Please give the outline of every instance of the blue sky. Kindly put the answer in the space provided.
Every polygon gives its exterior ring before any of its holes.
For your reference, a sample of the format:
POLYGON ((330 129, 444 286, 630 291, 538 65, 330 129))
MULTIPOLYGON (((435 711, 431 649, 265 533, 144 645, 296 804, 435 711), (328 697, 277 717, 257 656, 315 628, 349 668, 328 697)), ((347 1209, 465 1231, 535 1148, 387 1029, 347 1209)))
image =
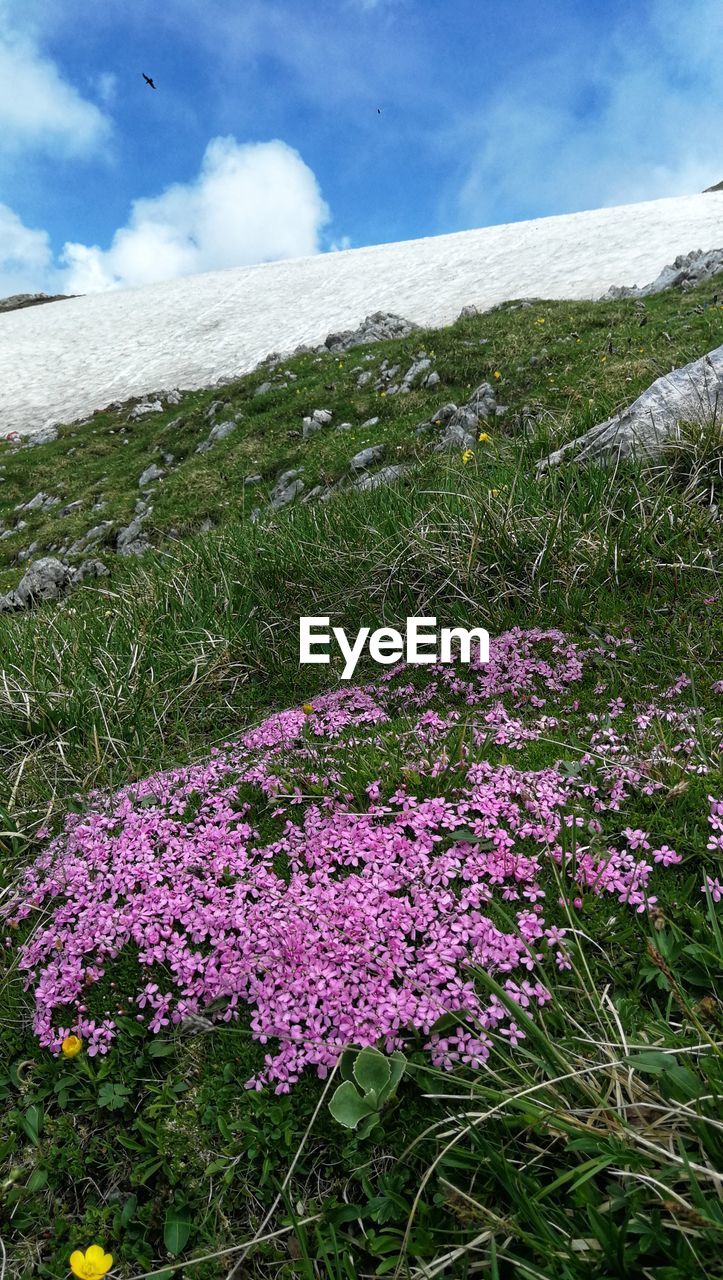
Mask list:
POLYGON ((23 0, 0 0, 0 294, 28 289, 80 291, 139 284, 190 272, 441 233, 543 215, 698 191, 723 177, 723 80, 719 72, 723 19, 721 0, 426 0, 23 0), (157 93, 143 84, 142 70, 155 78, 157 93))

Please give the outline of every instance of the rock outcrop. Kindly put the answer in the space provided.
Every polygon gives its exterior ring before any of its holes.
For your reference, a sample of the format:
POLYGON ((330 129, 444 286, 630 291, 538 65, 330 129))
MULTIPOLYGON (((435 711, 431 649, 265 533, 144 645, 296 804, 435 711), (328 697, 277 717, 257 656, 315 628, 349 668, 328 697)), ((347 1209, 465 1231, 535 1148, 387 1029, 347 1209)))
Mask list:
POLYGON ((603 296, 601 300, 606 301, 634 298, 641 298, 659 293, 676 286, 687 290, 723 272, 723 248, 706 251, 694 250, 687 254, 678 256, 673 263, 665 267, 654 281, 642 287, 634 286, 612 286, 603 296))
POLYGON ((27 610, 40 603, 57 600, 69 589, 90 578, 108 575, 109 571, 103 563, 96 559, 87 560, 75 569, 53 557, 43 557, 30 566, 14 591, 0 597, 0 613, 27 610))
POLYGON ((406 337, 419 328, 416 324, 392 313, 376 312, 368 316, 355 330, 347 330, 329 334, 319 349, 334 352, 342 352, 357 346, 392 339, 406 337))
POLYGON ((8 312, 62 300, 75 295, 49 295, 42 293, 23 293, 9 296, 0 300, 0 313, 8 312))
POLYGON ((650 459, 660 456, 666 444, 674 438, 681 423, 690 422, 703 423, 723 414, 723 345, 703 357, 660 377, 627 409, 591 429, 542 460, 537 466, 540 471, 564 461, 608 463, 622 457, 635 456, 650 459))

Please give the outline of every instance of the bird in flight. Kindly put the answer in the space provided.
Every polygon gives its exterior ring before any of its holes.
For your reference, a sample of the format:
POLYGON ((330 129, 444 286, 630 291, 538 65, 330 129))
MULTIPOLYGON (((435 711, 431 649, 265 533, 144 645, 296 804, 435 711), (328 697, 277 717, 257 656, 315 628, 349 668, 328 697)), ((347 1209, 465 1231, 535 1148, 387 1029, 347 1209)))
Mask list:
POLYGON ((144 80, 148 86, 155 90, 156 87, 152 78, 147 76, 145 73, 142 73, 144 80))

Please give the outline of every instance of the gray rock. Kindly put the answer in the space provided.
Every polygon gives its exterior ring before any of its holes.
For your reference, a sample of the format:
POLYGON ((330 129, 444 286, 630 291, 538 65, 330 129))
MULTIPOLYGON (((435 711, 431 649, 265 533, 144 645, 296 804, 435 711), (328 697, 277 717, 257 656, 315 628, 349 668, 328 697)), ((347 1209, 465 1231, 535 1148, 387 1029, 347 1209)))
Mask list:
POLYGON ((323 348, 333 352, 341 352, 356 346, 391 339, 405 337, 417 330, 419 326, 392 313, 376 312, 369 316, 355 329, 329 334, 323 344, 323 348))
POLYGON ((52 426, 47 426, 34 431, 23 438, 23 447, 31 447, 48 443, 52 443, 58 439, 58 431, 56 427, 52 426))
POLYGON ((350 461, 349 465, 352 470, 357 471, 366 470, 377 462, 383 457, 385 450, 385 444, 378 444, 380 445, 370 446, 358 452, 350 461))
POLYGON ((301 500, 303 505, 307 505, 312 502, 321 498, 325 491, 324 485, 317 485, 307 492, 301 500))
POLYGON ((332 422, 333 416, 332 411, 325 409, 315 409, 311 416, 313 420, 324 426, 328 425, 332 422))
POLYGON ((466 402, 465 407, 476 415, 478 419, 487 419, 495 416, 496 404, 496 393, 490 382, 482 382, 472 393, 466 402))
POLYGON ((342 422, 336 425, 336 431, 347 431, 353 429, 353 424, 349 422, 342 422))
POLYGON ((435 452, 441 452, 448 449, 457 448, 464 450, 474 448, 476 444, 476 435, 470 433, 463 423, 455 418, 446 425, 443 435, 435 447, 435 452))
MULTIPOLYGON (((399 391, 403 393, 409 392, 420 378, 423 373, 431 367, 431 360, 425 356, 416 361, 407 371, 403 378, 399 391)), ((390 371, 390 377, 396 370, 397 366, 394 371, 390 371)))
POLYGON ((20 551, 16 558, 18 563, 22 563, 31 558, 35 554, 39 547, 40 543, 36 540, 27 548, 20 551))
POLYGON ((428 376, 424 384, 426 388, 430 389, 440 384, 441 380, 439 373, 434 369, 428 376))
POLYGON ((95 579, 101 577, 109 576, 110 571, 104 563, 96 558, 92 558, 83 562, 71 575, 71 585, 78 585, 89 579, 95 579))
POLYGON ((136 420, 151 413, 163 412, 163 405, 159 399, 151 401, 145 401, 138 404, 130 411, 129 419, 132 421, 136 420))
POLYGON ((143 555, 150 546, 141 527, 148 514, 143 514, 135 517, 128 526, 120 531, 116 540, 116 547, 118 554, 125 557, 143 555))
POLYGON ((259 474, 251 474, 244 477, 244 482, 243 480, 244 487, 250 487, 262 483, 262 476, 259 474))
POLYGON ((267 394, 272 388, 272 383, 267 381, 258 386, 254 392, 254 396, 258 396, 267 394))
POLYGON ((84 505, 82 500, 76 500, 63 507, 59 513, 60 516, 66 516, 74 511, 79 509, 84 505))
POLYGON ((676 438, 681 422, 702 423, 715 419, 723 408, 723 345, 705 356, 656 380, 634 403, 621 413, 594 427, 538 463, 538 470, 544 470, 565 459, 582 463, 593 462, 613 462, 620 457, 637 456, 646 459, 659 457, 670 440, 676 438))
POLYGON ((60 499, 56 497, 52 497, 42 492, 38 492, 32 499, 25 503, 18 504, 15 508, 16 511, 24 510, 27 511, 33 511, 43 509, 49 509, 59 504, 60 499))
POLYGON ((277 509, 290 504, 304 490, 304 483, 298 470, 289 470, 279 476, 272 491, 270 499, 272 508, 277 509))
POLYGON ((723 248, 706 251, 694 250, 687 254, 678 256, 673 263, 665 267, 654 281, 642 287, 612 286, 603 296, 602 301, 646 297, 676 286, 689 289, 723 272, 723 248))
POLYGON ((213 448, 213 445, 208 439, 197 446, 195 452, 198 454, 204 454, 208 452, 213 448))
POLYGON ((44 293, 21 293, 0 299, 0 313, 26 308, 67 299, 74 295, 48 295, 44 293))
POLYGON ((163 470, 153 463, 146 468, 140 477, 138 483, 140 488, 145 488, 162 478, 164 474, 163 470))
POLYGON ((175 461, 175 456, 171 453, 165 452, 161 455, 163 461, 165 465, 169 467, 173 465, 175 461))
POLYGON ((304 483, 302 479, 298 479, 290 482, 284 489, 276 489, 272 492, 271 499, 271 504, 272 508, 277 509, 284 507, 294 501, 304 489, 304 483))
POLYGON ((474 305, 466 305, 461 310, 458 317, 459 320, 475 317, 481 314, 478 308, 474 305))
POLYGON ((229 437, 235 430, 237 424, 233 421, 227 421, 216 424, 211 430, 208 439, 209 443, 223 440, 229 437))
POLYGON ((44 557, 34 563, 26 572, 15 590, 0 598, 0 612, 15 611, 30 608, 39 603, 58 599, 69 585, 72 575, 71 569, 55 557, 44 557))
POLYGON ((202 521, 199 530, 200 533, 205 534, 211 531, 215 526, 214 521, 209 518, 207 518, 202 521))
POLYGON ((408 466, 403 464, 395 464, 382 468, 376 472, 361 476, 354 481, 354 488, 360 490, 372 490, 393 483, 402 478, 412 469, 408 466))
POLYGON ((380 420, 378 416, 373 416, 366 420, 361 424, 362 428, 372 427, 378 424, 380 420))
POLYGON ((83 535, 80 536, 68 549, 67 554, 70 556, 76 556, 81 554, 91 546, 99 542, 105 535, 110 526, 110 522, 105 522, 92 528, 83 535))
POLYGON ((219 411, 225 407, 224 401, 216 400, 211 403, 207 408, 204 416, 208 419, 213 418, 219 411))
POLYGON ((302 428, 302 438, 305 440, 322 430, 322 424, 309 416, 303 417, 302 428))
POLYGON ((357 388, 361 389, 368 385, 372 379, 373 375, 369 369, 360 374, 357 380, 357 388))

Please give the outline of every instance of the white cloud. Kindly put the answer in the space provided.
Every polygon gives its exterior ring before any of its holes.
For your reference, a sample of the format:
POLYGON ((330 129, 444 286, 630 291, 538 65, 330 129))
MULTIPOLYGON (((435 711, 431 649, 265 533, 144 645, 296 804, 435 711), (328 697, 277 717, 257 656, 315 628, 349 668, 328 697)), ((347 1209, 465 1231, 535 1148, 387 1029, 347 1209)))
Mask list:
POLYGON ((84 99, 73 86, 66 81, 53 61, 43 56, 34 42, 29 38, 6 30, 0 34, 0 151, 13 152, 34 148, 55 154, 82 155, 93 153, 107 140, 110 130, 109 121, 95 104, 84 99))
POLYGON ((723 9, 718 0, 690 0, 684 12, 674 0, 652 0, 648 25, 631 17, 612 30, 604 47, 574 47, 525 67, 525 74, 492 94, 484 105, 460 116, 441 144, 459 157, 456 193, 447 206, 471 226, 501 217, 526 217, 692 193, 723 178, 712 142, 723 130, 723 104, 720 96, 716 33, 723 35, 723 9), (707 31, 713 39, 700 39, 700 31, 707 31))
POLYGON ((52 266, 52 253, 47 232, 26 227, 18 216, 4 204, 0 204, 0 298, 14 293, 43 291, 47 285, 52 266))
POLYGON ((189 184, 175 184, 157 197, 135 201, 128 224, 116 232, 108 249, 67 242, 62 253, 65 291, 83 293, 146 284, 198 272, 313 254, 320 250, 319 235, 330 215, 314 175, 297 152, 281 141, 240 145, 233 137, 218 137, 209 142, 198 178, 189 184))

